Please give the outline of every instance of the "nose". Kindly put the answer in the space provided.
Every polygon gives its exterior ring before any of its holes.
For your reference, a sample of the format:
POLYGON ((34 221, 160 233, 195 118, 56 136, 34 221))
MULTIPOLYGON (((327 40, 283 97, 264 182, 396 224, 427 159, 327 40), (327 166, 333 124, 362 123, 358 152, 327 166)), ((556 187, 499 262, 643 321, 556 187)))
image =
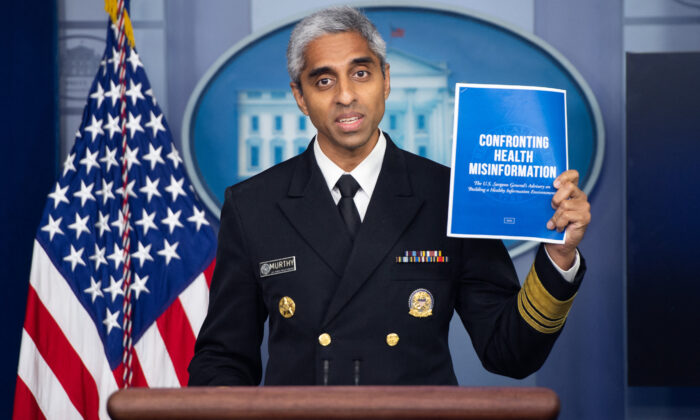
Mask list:
POLYGON ((356 99, 356 93, 354 89, 355 87, 352 82, 348 77, 340 77, 337 83, 336 103, 343 106, 348 106, 352 104, 356 99))

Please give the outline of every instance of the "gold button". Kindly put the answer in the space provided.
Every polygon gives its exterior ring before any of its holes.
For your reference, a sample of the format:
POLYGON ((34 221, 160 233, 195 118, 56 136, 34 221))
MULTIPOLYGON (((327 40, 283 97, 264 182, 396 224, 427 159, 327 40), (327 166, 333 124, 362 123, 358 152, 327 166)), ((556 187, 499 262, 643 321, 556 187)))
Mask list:
POLYGON ((387 344, 392 347, 397 345, 398 341, 399 343, 399 338, 398 334, 394 333, 391 333, 387 335, 386 340, 387 344))
POLYGON ((281 315, 285 318, 290 318, 294 315, 295 311, 295 303, 290 297, 284 296, 286 297, 281 298, 279 302, 279 311, 281 315))
POLYGON ((331 342, 331 338, 329 334, 325 333, 324 333, 320 335, 318 339, 319 343, 323 346, 328 346, 331 342))

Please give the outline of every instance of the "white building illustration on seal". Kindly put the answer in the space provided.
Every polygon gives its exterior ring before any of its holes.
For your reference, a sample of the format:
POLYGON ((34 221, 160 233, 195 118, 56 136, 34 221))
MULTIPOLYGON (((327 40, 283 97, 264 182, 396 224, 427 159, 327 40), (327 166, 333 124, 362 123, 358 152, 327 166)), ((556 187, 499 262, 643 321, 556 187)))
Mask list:
MULTIPOLYGON (((446 165, 450 164, 453 120, 454 93, 448 86, 449 71, 445 63, 433 63, 389 47, 386 60, 390 63, 391 93, 386 103, 385 115, 379 127, 391 136, 392 140, 403 149, 446 165)), ((244 90, 238 92, 238 177, 247 178, 304 151, 316 131, 310 120, 299 111, 291 91, 271 90, 244 90)))

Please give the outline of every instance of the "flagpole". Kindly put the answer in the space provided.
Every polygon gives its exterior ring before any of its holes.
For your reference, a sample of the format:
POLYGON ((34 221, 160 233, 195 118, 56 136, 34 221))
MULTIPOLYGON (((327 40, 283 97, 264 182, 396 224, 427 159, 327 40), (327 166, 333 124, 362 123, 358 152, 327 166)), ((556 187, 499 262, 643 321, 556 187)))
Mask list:
POLYGON ((129 204, 128 184, 129 180, 128 172, 127 147, 126 82, 125 76, 126 72, 126 38, 125 23, 126 7, 125 0, 118 0, 118 35, 119 60, 120 110, 122 141, 122 161, 121 170, 123 195, 122 200, 122 210, 124 230, 122 236, 122 246, 124 261, 122 290, 124 291, 123 310, 124 315, 123 322, 123 338, 122 343, 123 349, 122 362, 124 367, 123 374, 123 386, 127 388, 131 386, 133 376, 132 363, 133 351, 132 328, 132 316, 133 308, 131 300, 131 277, 132 273, 131 266, 130 238, 131 228, 130 220, 131 216, 129 204))

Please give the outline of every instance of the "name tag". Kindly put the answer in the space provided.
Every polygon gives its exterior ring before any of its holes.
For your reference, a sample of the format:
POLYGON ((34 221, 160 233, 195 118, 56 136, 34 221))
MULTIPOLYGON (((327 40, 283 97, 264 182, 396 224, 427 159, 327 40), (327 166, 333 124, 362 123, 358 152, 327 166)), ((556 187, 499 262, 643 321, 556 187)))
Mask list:
POLYGON ((288 257, 272 260, 259 263, 260 277, 266 277, 279 274, 290 272, 296 270, 296 261, 295 256, 288 257))

